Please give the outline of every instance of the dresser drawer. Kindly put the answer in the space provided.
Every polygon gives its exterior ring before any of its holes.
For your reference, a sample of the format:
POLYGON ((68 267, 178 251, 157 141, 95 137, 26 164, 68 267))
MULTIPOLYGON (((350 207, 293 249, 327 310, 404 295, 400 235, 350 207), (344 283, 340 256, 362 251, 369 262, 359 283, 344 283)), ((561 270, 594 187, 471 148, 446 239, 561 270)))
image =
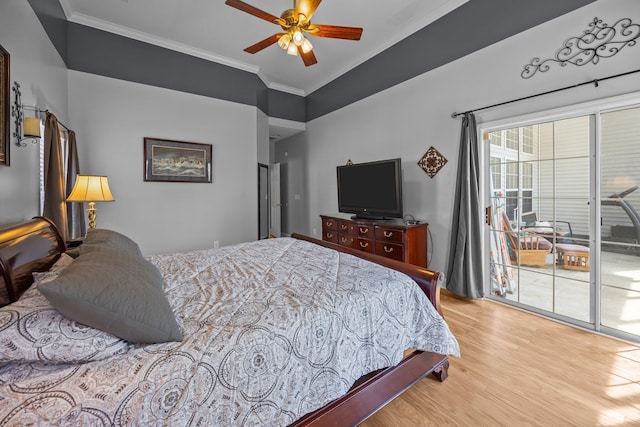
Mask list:
POLYGON ((339 221, 337 227, 338 227, 338 231, 342 234, 351 234, 352 225, 349 222, 339 221))
POLYGON ((339 241, 339 235, 337 231, 338 230, 328 230, 323 227, 323 240, 328 241, 334 243, 338 243, 339 241))
POLYGON ((338 221, 332 218, 322 217, 322 227, 324 231, 330 231, 328 230, 334 231, 338 231, 338 221))
POLYGON ((370 253, 375 253, 375 243, 373 240, 361 238, 356 237, 355 239, 354 237, 354 248, 370 253))
POLYGON ((385 242, 383 241, 376 241, 375 254, 388 258, 400 261, 404 261, 404 246, 399 244, 385 242))
POLYGON ((375 235, 375 226, 368 224, 354 224, 352 227, 351 234, 358 237, 373 240, 375 235))
POLYGON ((375 226, 375 237, 376 241, 380 241, 396 243, 401 244, 404 242, 404 232, 401 230, 389 228, 385 228, 381 226, 375 226))
POLYGON ((354 238, 351 236, 347 234, 340 234, 338 239, 338 243, 343 246, 352 247, 354 247, 354 238))

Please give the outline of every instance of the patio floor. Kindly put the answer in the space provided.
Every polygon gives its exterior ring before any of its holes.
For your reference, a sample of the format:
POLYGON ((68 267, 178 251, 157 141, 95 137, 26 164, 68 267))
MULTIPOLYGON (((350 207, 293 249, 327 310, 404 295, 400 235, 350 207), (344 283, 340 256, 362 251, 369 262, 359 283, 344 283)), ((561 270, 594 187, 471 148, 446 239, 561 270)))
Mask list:
MULTIPOLYGON (((551 253, 547 256, 545 268, 527 267, 521 266, 518 277, 518 268, 513 268, 514 281, 518 286, 514 293, 505 295, 507 299, 590 323, 589 315, 591 303, 590 282, 591 271, 568 270, 554 263, 555 254, 551 253)), ((601 251, 601 311, 602 325, 636 335, 640 338, 640 256, 601 251)))

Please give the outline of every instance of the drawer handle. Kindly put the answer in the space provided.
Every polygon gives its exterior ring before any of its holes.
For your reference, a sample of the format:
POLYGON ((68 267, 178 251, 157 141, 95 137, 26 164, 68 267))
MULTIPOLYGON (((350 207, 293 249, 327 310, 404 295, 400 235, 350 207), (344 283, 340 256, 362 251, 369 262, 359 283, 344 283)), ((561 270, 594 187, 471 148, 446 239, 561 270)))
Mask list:
POLYGON ((360 227, 359 229, 361 234, 366 234, 369 230, 368 228, 364 228, 360 227))
POLYGON ((369 245, 368 241, 367 243, 360 242, 360 247, 363 248, 367 248, 369 245))
POLYGON ((384 231, 383 233, 386 238, 388 238, 392 237, 393 233, 392 231, 384 231))
POLYGON ((326 237, 330 239, 334 236, 333 235, 332 233, 327 233, 326 237))
POLYGON ((343 224, 342 227, 341 225, 342 230, 347 230, 348 226, 343 224))
POLYGON ((343 237, 342 236, 341 241, 342 243, 346 243, 348 240, 347 238, 343 237))
POLYGON ((390 253, 393 252, 394 248, 393 247, 389 248, 386 246, 384 246, 384 250, 386 253, 390 253))
POLYGON ((331 221, 326 221, 325 223, 327 227, 329 227, 333 225, 333 222, 331 221))

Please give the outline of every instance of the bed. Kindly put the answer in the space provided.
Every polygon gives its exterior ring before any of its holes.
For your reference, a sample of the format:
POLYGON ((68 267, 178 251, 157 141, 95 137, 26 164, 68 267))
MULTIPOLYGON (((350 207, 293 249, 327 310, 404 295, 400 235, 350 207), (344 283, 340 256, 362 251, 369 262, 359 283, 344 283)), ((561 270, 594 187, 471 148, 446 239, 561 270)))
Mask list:
POLYGON ((438 273, 356 251, 301 235, 240 244, 216 249, 143 257, 136 243, 121 234, 107 230, 92 230, 80 247, 68 250, 53 224, 43 217, 0 228, 0 285, 5 306, 0 309, 0 425, 254 425, 283 426, 356 425, 429 373, 442 381, 448 376, 448 355, 459 356, 458 344, 437 310, 439 302, 438 273), (86 292, 108 301, 87 306, 86 292), (160 317, 148 324, 145 315, 160 317), (62 294, 72 287, 71 296, 62 294))

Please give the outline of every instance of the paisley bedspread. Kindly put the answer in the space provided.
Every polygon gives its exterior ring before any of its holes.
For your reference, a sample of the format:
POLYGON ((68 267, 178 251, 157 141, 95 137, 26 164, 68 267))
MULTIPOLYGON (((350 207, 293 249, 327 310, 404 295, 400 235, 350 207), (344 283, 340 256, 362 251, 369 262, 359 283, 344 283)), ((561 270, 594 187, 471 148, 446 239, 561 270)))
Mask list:
POLYGON ((183 333, 184 341, 149 345, 133 345, 125 352, 100 360, 77 364, 10 363, 0 367, 0 425, 80 425, 84 426, 131 425, 168 426, 285 426, 346 393, 356 379, 367 373, 400 362, 404 349, 411 348, 458 356, 458 344, 443 320, 417 285, 405 275, 358 258, 295 239, 278 238, 214 249, 147 257, 164 276, 166 294, 183 333))

